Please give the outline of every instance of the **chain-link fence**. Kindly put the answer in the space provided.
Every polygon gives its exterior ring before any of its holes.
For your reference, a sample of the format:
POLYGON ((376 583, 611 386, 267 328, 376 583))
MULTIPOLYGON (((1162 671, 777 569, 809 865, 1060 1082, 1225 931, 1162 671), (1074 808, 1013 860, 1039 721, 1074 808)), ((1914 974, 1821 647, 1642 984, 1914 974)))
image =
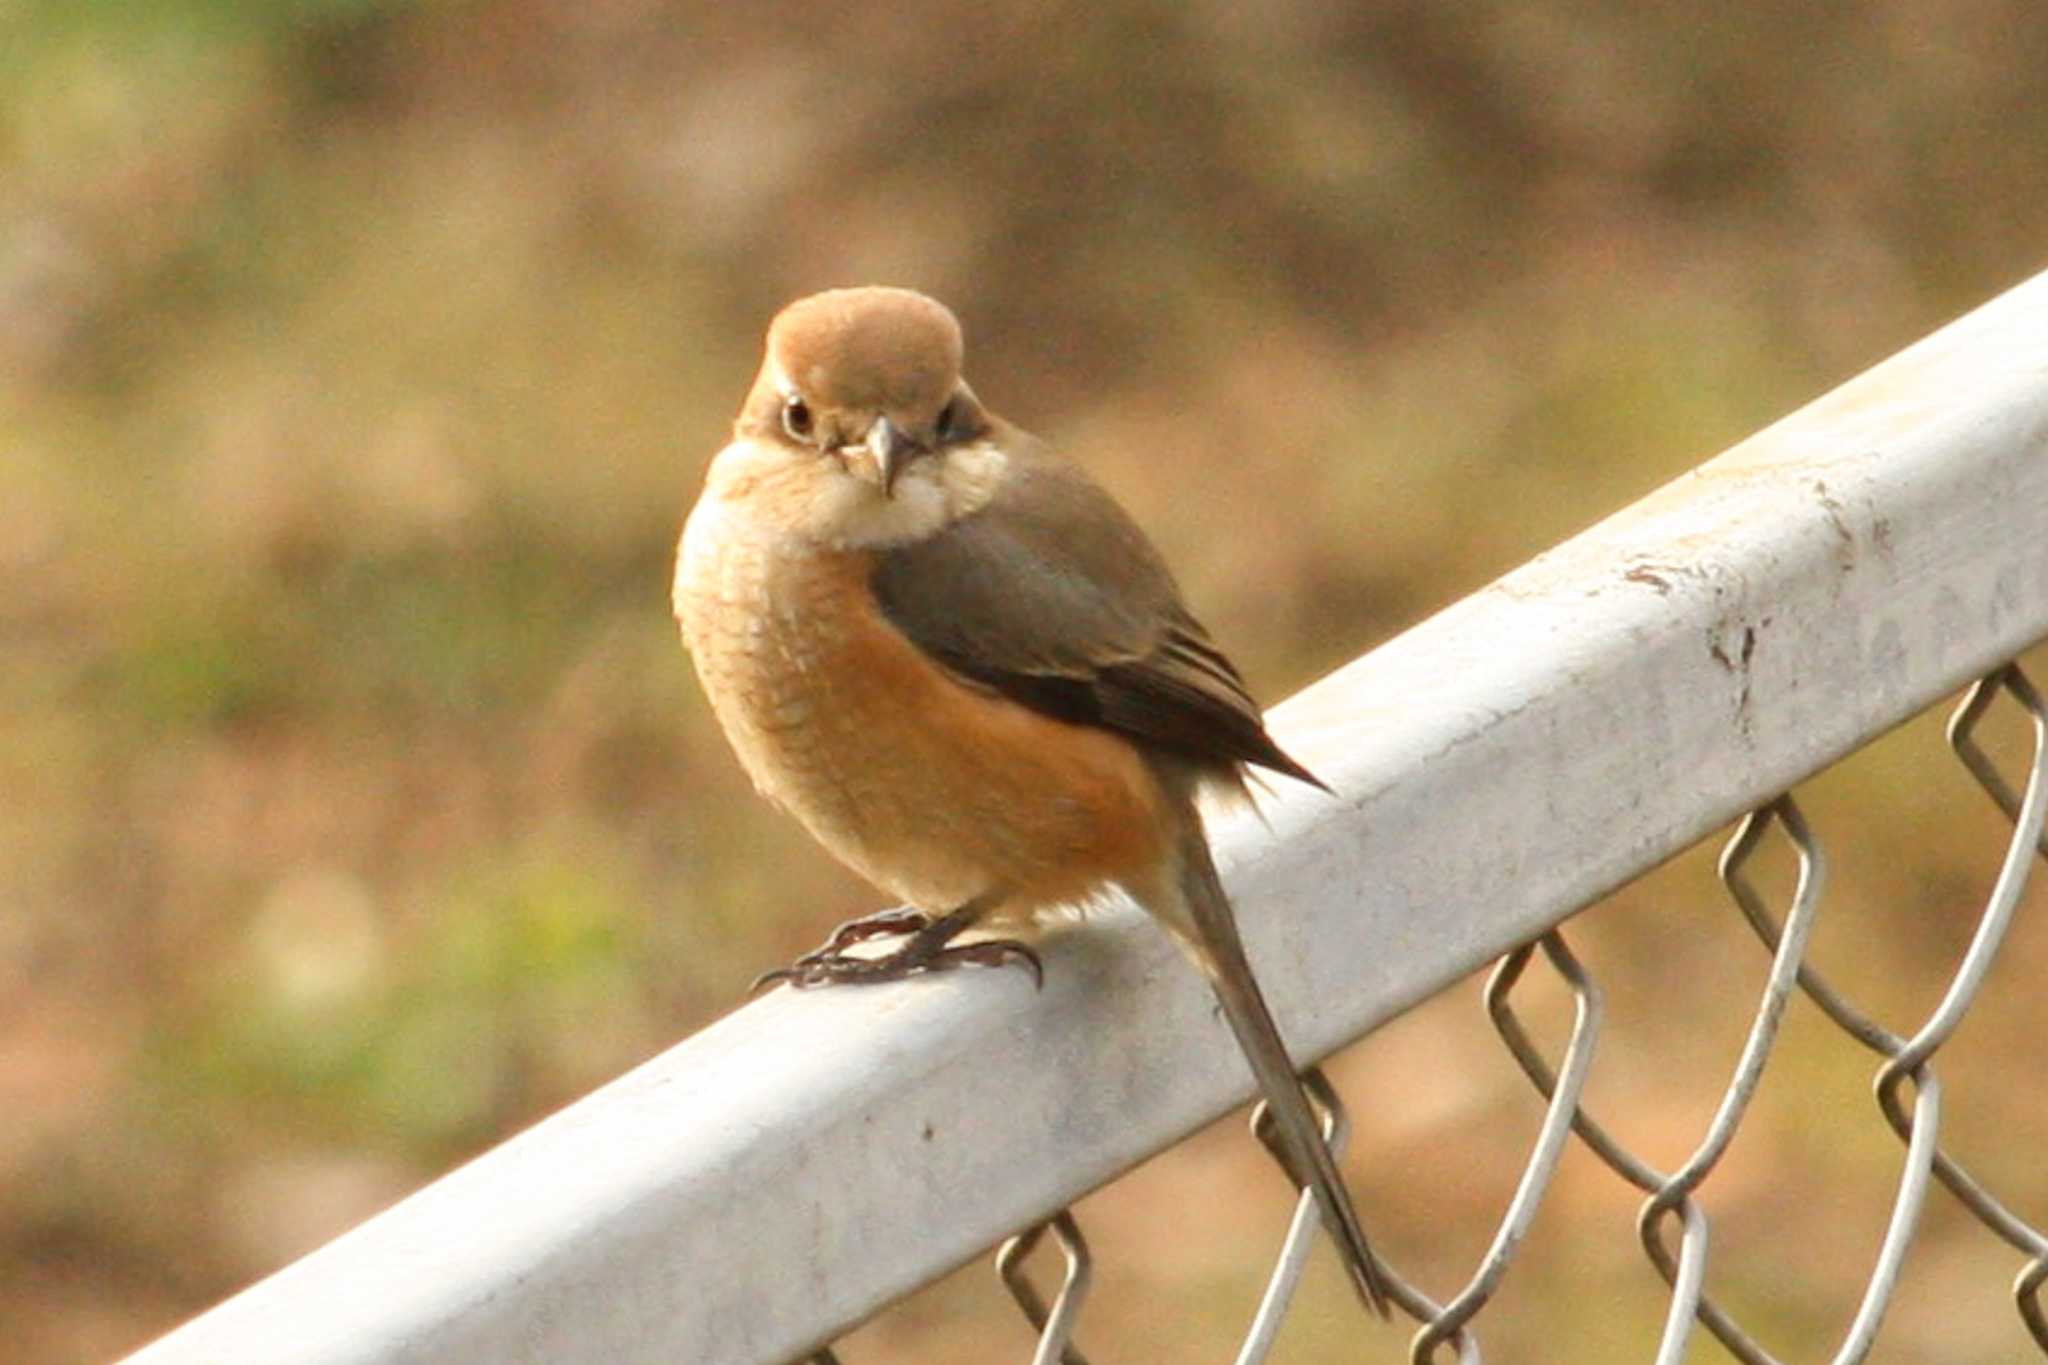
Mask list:
MULTIPOLYGON (((1324 1057, 1491 962, 1486 1008, 1508 1052, 1548 1107, 1504 1219, 1464 1284, 1436 1299, 1396 1274, 1396 1300, 1419 1323, 1411 1358, 1478 1360, 1485 1317, 1574 1138, 1644 1196, 1637 1223, 1644 1254, 1669 1288, 1664 1330, 1642 1355, 1678 1362, 1699 1325, 1744 1362, 1773 1359, 1705 1287, 1709 1222, 1701 1196, 1741 1129, 1789 1003, 1802 996, 1873 1057, 1877 1114, 1902 1152, 1889 1225, 1835 1359, 1861 1360, 1877 1336, 1934 1183, 2011 1249, 2017 1322, 2043 1353, 2048 1210, 2011 1208, 1945 1149, 1938 1055, 1984 987, 2043 840, 2048 714, 2017 659, 2048 634, 2048 276, 2039 277, 1312 688, 1273 714, 1275 734, 1341 794, 1289 793, 1262 813, 1214 823, 1219 859, 1281 1028, 1303 1057, 1324 1057), (1953 752, 2011 822, 2010 846, 1947 991, 1923 1022, 1893 1033, 1827 980, 1807 951, 1824 901, 1826 850, 1789 791, 1974 679, 1950 729, 1953 752), (1769 952, 1770 971, 1732 1077, 1689 1157, 1661 1172, 1616 1138, 1585 1102, 1603 996, 1559 929, 1581 909, 1738 818, 1720 866, 1728 900, 1769 952), (1554 1058, 1533 1041, 1519 1004, 1535 971, 1563 983, 1574 1022, 1554 1058), (1797 883, 1775 908, 1752 873, 1763 850, 1790 849, 1797 883), (1999 714, 2025 723, 2030 753, 1996 762, 1977 736, 1999 714)), ((1043 992, 1022 973, 963 973, 861 991, 781 992, 743 1010, 146 1350, 139 1361, 830 1361, 833 1341, 879 1308, 1003 1242, 999 1271, 1040 1334, 1035 1360, 1081 1362, 1091 1263, 1072 1202, 1247 1100, 1251 1085, 1197 978, 1135 910, 1111 907, 1046 945, 1043 992), (1048 1302, 1029 1277, 1049 1238, 1066 1267, 1048 1302)), ((1265 1359, 1319 1231, 1303 1203, 1237 1359, 1265 1359)), ((1347 1130, 1337 1091, 1312 1072, 1333 1142, 1347 1130)), ((2005 1138, 2040 1149, 2048 1129, 2005 1138)))
MULTIPOLYGON (((1409 1345, 1412 1362, 1481 1359, 1475 1321, 1510 1268, 1555 1174, 1565 1141, 1574 1133, 1616 1174, 1645 1193, 1637 1221, 1643 1252, 1670 1290, 1669 1308, 1654 1358, 1661 1365, 1682 1362, 1696 1323, 1747 1365, 1775 1365, 1777 1359, 1704 1290, 1710 1223, 1696 1196, 1729 1148, 1763 1077, 1786 1006, 1797 991, 1813 1001, 1833 1024, 1877 1057, 1874 1109, 1902 1144, 1901 1174, 1885 1237, 1835 1361, 1861 1361, 1870 1350, 1895 1292, 1931 1180, 1937 1180, 1993 1235, 2013 1247, 2019 1264, 2012 1292, 2019 1320, 2045 1356, 2048 1351, 2041 1285, 2048 1279, 2048 1234, 2012 1210, 1941 1147, 1942 1086, 1932 1064, 1982 989, 2039 856, 2048 860, 2048 707, 2017 664, 2009 664, 1974 685, 1955 712, 1947 733, 1957 757, 2015 826, 1994 884, 1940 1005, 1908 1036, 1897 1035, 1861 1011, 1806 960, 1825 880, 1826 854, 1792 795, 1782 796, 1744 818, 1724 848, 1718 868, 1730 901, 1772 957, 1770 974, 1733 1075, 1698 1146, 1675 1172, 1660 1172, 1633 1153, 1589 1112, 1582 1100, 1604 1014, 1600 987, 1555 929, 1504 957, 1488 976, 1484 1004, 1501 1039, 1548 1109, 1507 1214, 1482 1259, 1458 1291, 1440 1303, 1388 1266, 1393 1298, 1420 1326, 1409 1345), (1572 994, 1575 1021, 1562 1057, 1554 1066, 1531 1040, 1512 1000, 1518 983, 1537 960, 1546 963, 1572 994), (2003 695, 2028 719, 2034 747, 2017 788, 1975 740, 1978 724, 2003 695), (1750 863, 1775 827, 1797 852, 1798 876, 1790 903, 1775 915, 1749 877, 1750 863)), ((1086 1365, 1073 1343, 1089 1281, 1090 1255, 1075 1218, 1064 1211, 1005 1244, 996 1261, 1002 1280, 1040 1337, 1034 1361, 1086 1365), (1023 1261, 1050 1230, 1064 1257, 1064 1278, 1050 1310, 1022 1272, 1023 1261)), ((1265 1361, 1320 1224, 1312 1196, 1304 1192, 1237 1362, 1265 1361)), ((1309 1073, 1313 1092, 1327 1114, 1326 1137, 1341 1145, 1350 1125, 1340 1100, 1320 1071, 1309 1073)), ((826 1365, 839 1359, 827 1348, 811 1358, 826 1365)), ((2015 1141, 2048 1142, 2048 1128, 2015 1141)))

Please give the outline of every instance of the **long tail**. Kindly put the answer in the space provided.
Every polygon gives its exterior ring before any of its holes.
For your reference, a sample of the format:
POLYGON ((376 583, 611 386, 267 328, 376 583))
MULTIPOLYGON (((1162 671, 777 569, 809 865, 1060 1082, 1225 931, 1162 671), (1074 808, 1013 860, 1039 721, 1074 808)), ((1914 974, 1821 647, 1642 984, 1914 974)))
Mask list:
POLYGON ((1294 1068, 1245 955, 1232 910, 1214 866, 1198 817, 1191 810, 1179 842, 1180 888, 1195 939, 1192 944, 1262 1092, 1281 1143, 1298 1178, 1305 1178, 1363 1302, 1382 1318, 1389 1314, 1386 1291, 1342 1177, 1322 1136, 1311 1102, 1294 1068))

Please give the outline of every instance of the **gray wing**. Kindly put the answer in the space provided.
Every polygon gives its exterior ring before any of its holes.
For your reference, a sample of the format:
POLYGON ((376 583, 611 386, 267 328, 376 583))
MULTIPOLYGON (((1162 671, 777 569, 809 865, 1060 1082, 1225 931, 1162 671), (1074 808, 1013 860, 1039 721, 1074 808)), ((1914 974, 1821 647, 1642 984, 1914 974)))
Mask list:
POLYGON ((871 582, 884 615, 907 637, 953 672, 1057 719, 1113 730, 1147 746, 1214 768, 1249 762, 1323 785, 1275 744, 1235 668, 1184 606, 1168 569, 1142 531, 1085 473, 1044 450, 1033 438, 1004 426, 1000 438, 1012 457, 1012 469, 997 503, 924 541, 882 553, 871 582))

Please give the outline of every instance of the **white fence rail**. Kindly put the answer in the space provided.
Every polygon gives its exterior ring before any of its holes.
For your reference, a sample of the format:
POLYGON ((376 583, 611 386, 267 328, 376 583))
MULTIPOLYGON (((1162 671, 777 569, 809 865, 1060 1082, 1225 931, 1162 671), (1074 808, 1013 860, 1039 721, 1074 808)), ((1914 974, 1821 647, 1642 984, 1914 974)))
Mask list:
MULTIPOLYGON (((1219 821, 1216 842, 1250 950, 1285 1033, 1305 1059, 1329 1054, 2048 636, 2048 274, 2025 284, 1307 690, 1272 714, 1274 733, 1340 793, 1336 800, 1289 784, 1266 817, 1219 821)), ((796 1357, 1250 1098, 1251 1083, 1199 978, 1128 908, 1104 914, 1047 945, 1042 993, 1020 972, 967 972, 869 989, 776 994, 748 1006, 144 1350, 138 1365, 232 1362, 777 1362, 796 1357)))

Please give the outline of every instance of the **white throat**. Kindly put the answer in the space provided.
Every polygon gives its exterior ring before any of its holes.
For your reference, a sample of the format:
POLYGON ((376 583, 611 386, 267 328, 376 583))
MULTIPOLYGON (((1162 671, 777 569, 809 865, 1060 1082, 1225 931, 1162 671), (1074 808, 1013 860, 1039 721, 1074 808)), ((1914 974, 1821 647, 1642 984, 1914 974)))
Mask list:
POLYGON ((1009 469, 1009 458, 990 440, 977 441, 914 460, 901 472, 889 497, 872 478, 848 469, 838 456, 741 439, 727 446, 713 461, 705 495, 693 517, 737 517, 774 536, 788 536, 822 549, 882 549, 923 540, 989 504, 1009 469))

